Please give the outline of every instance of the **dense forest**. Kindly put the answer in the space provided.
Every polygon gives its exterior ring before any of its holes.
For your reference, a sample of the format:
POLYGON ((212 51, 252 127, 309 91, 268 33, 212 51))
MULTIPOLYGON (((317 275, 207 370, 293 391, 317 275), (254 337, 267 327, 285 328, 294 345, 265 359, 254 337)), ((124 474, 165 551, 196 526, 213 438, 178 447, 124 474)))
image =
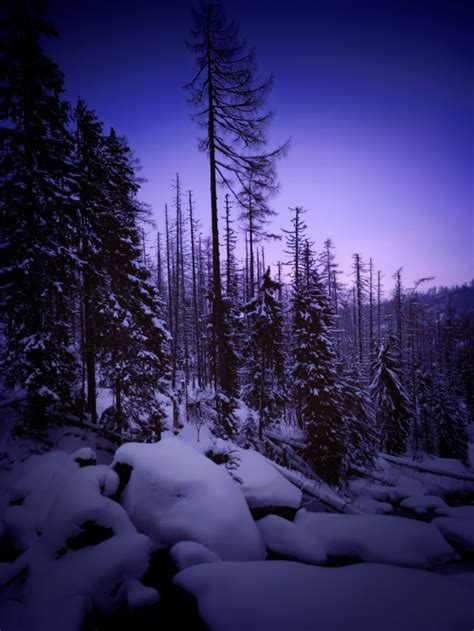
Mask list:
POLYGON ((320 209, 305 207, 305 200, 296 200, 283 235, 271 233, 272 202, 278 189, 276 166, 291 146, 267 147, 266 128, 272 117, 265 105, 273 80, 257 81, 255 57, 215 2, 195 11, 189 47, 197 68, 184 93, 200 132, 199 146, 209 163, 211 235, 204 234, 197 217, 207 200, 196 200, 186 185, 186 173, 175 173, 173 188, 162 193, 165 203, 155 226, 149 207, 141 201, 139 165, 121 130, 107 129, 84 99, 71 104, 64 99, 64 75, 42 49, 43 38, 55 35, 55 29, 35 3, 12 3, 2 16, 0 52, 0 217, 2 375, 6 401, 17 404, 23 419, 14 430, 33 434, 67 416, 143 442, 157 440, 167 425, 165 406, 172 404, 171 426, 177 433, 183 422, 211 425, 214 434, 254 448, 288 467, 315 473, 331 484, 341 483, 352 470, 369 470, 378 452, 420 458, 426 453, 468 462, 467 424, 474 418, 474 285, 424 290, 428 278, 407 285, 402 267, 385 279, 368 252, 354 252, 351 277, 346 277, 338 267, 335 243, 321 235, 309 234, 304 217, 320 209), (285 256, 279 262, 266 260, 265 243, 276 237, 284 243, 285 256), (112 393, 114 403, 98 414, 98 394, 105 389, 112 393), (293 453, 271 436, 285 436, 300 447, 293 453))

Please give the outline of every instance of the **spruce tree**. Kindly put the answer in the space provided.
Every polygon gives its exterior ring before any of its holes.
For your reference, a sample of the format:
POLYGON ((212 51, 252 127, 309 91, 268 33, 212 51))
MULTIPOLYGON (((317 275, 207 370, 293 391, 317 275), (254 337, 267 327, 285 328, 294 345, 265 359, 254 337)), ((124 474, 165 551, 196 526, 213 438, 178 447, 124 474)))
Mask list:
POLYGON ((76 263, 72 245, 74 241, 71 166, 71 137, 68 130, 69 112, 67 104, 62 100, 63 76, 54 63, 41 50, 41 38, 56 36, 55 28, 47 21, 39 4, 34 2, 7 2, 3 9, 0 24, 0 170, 1 268, 0 285, 2 318, 5 326, 6 338, 3 361, 6 387, 25 390, 28 418, 41 427, 47 408, 52 405, 64 411, 71 404, 76 370, 75 360, 71 345, 71 319, 68 312, 74 284, 76 263))
POLYGON ((371 385, 371 392, 378 426, 381 433, 382 446, 388 453, 396 455, 404 453, 408 444, 412 411, 410 402, 401 380, 401 367, 395 338, 391 335, 386 342, 382 344, 372 370, 373 377, 371 385))
POLYGON ((110 237, 111 211, 108 196, 108 180, 106 147, 102 124, 98 119, 94 111, 88 108, 84 100, 79 99, 75 108, 74 117, 76 123, 74 161, 76 193, 75 205, 77 210, 76 226, 77 230, 77 247, 80 259, 81 285, 81 351, 83 371, 81 418, 84 406, 93 423, 97 421, 97 367, 99 348, 104 338, 99 326, 101 321, 98 316, 107 299, 106 268, 107 255, 104 245, 110 237))
POLYGON ((452 395, 446 390, 446 386, 439 380, 436 385, 432 419, 437 432, 438 442, 438 453, 441 458, 454 458, 459 460, 467 466, 469 465, 467 425, 465 413, 452 395))
POLYGON ((140 186, 130 149, 124 139, 117 136, 113 128, 105 142, 105 154, 108 179, 106 191, 109 212, 103 215, 107 235, 102 244, 102 254, 104 258, 104 270, 107 281, 106 297, 99 314, 100 327, 104 340, 100 348, 101 369, 105 383, 114 392, 115 423, 123 430, 128 424, 137 429, 140 435, 146 437, 159 436, 164 413, 159 399, 166 389, 169 363, 168 344, 169 336, 164 323, 164 307, 143 260, 140 224, 146 210, 137 198, 140 186))
POLYGON ((347 463, 349 467, 362 468, 369 471, 373 468, 374 461, 380 442, 380 438, 376 422, 374 411, 367 388, 361 383, 360 378, 356 370, 341 371, 343 382, 343 400, 346 431, 347 457, 347 463))
POLYGON ((278 417, 285 397, 283 380, 284 370, 283 331, 283 320, 280 306, 277 300, 278 283, 272 280, 270 274, 270 268, 264 274, 257 296, 245 306, 248 317, 249 335, 246 345, 245 352, 247 363, 247 382, 244 392, 244 397, 249 405, 259 413, 259 438, 263 438, 263 428, 278 417))
POLYGON ((347 469, 345 411, 342 383, 336 368, 337 359, 333 343, 333 317, 328 296, 316 269, 311 268, 305 286, 294 297, 294 362, 293 375, 295 394, 300 402, 302 423, 307 445, 306 460, 319 475, 329 483, 334 484, 339 482, 347 469))

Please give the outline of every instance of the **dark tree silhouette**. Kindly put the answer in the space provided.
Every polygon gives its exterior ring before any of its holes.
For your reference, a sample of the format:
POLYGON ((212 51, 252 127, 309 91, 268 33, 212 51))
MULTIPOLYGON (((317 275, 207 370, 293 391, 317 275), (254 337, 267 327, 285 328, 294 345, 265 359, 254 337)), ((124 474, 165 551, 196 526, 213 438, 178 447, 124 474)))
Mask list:
POLYGON ((265 129, 272 116, 271 112, 261 112, 273 81, 272 76, 261 83, 256 83, 255 49, 248 50, 246 42, 239 41, 237 30, 233 22, 228 21, 220 3, 214 0, 209 0, 193 11, 194 22, 189 47, 196 57, 197 71, 194 77, 185 87, 190 93, 190 102, 197 110, 196 119, 205 132, 199 143, 199 148, 209 154, 212 227, 213 305, 217 344, 217 384, 226 390, 225 341, 220 266, 217 186, 219 182, 227 185, 238 200, 245 193, 254 207, 266 207, 268 195, 276 190, 275 160, 284 153, 287 143, 269 152, 262 150, 266 143, 265 129))

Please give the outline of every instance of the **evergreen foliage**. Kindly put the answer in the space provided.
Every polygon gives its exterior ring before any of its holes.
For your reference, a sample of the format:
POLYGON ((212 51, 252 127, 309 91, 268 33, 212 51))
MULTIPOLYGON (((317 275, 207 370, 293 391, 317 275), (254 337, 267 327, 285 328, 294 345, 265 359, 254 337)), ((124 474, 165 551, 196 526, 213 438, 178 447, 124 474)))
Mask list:
POLYGON ((389 337, 387 341, 381 345, 378 355, 373 368, 373 379, 371 385, 371 389, 376 415, 377 423, 381 434, 382 448, 392 455, 403 454, 407 448, 412 415, 412 411, 409 399, 401 379, 399 359, 400 354, 397 350, 396 342, 394 337, 389 337))
POLYGON ((47 406, 69 407, 72 402, 77 361, 71 348, 71 329, 68 317, 69 293, 74 282, 75 254, 72 248, 74 238, 73 227, 74 207, 70 200, 74 190, 70 156, 72 139, 68 130, 69 108, 62 98, 63 76, 54 63, 42 53, 40 38, 55 36, 56 32, 37 3, 7 3, 0 22, 0 145, 1 295, 2 319, 6 329, 6 344, 3 354, 4 374, 8 388, 25 388, 27 399, 27 415, 30 421, 41 426, 47 406))
POLYGON ((295 390, 300 402, 302 423, 306 438, 307 447, 306 460, 320 476, 330 483, 338 483, 345 474, 347 466, 347 436, 343 384, 337 372, 337 360, 332 338, 333 316, 329 301, 322 282, 316 269, 310 269, 306 284, 294 297, 294 356, 293 381, 295 390))

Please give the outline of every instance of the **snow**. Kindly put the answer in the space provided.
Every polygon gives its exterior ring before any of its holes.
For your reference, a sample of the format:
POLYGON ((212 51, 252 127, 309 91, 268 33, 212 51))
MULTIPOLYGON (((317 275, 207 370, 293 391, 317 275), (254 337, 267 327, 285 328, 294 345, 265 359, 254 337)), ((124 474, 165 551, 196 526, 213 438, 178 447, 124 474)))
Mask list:
POLYGON ((78 471, 79 467, 77 460, 85 456, 95 456, 91 450, 86 451, 82 449, 72 454, 68 454, 64 452, 51 452, 46 454, 32 456, 11 475, 13 479, 9 491, 9 500, 12 505, 3 512, 3 520, 6 531, 18 549, 23 550, 31 544, 42 530, 46 517, 57 492, 68 476, 78 471))
POLYGON ((239 460, 238 465, 234 472, 242 481, 241 489, 250 508, 277 506, 291 507, 296 509, 301 506, 302 496, 302 491, 289 481, 263 456, 253 450, 245 449, 239 449, 237 453, 239 460))
POLYGON ((214 463, 177 438, 167 438, 155 444, 128 443, 117 449, 113 465, 124 462, 133 468, 130 479, 121 496, 120 501, 138 530, 148 535, 156 549, 170 547, 181 541, 193 541, 203 544, 224 560, 257 560, 265 558, 265 548, 257 527, 252 518, 244 497, 237 484, 224 469, 214 463))
POLYGON ((69 476, 62 484, 49 511, 44 524, 45 529, 42 540, 52 554, 57 554, 65 545, 67 540, 75 537, 84 532, 84 523, 90 523, 112 530, 114 534, 127 534, 137 532, 122 507, 116 502, 108 498, 117 490, 119 483, 118 475, 106 465, 100 465, 83 468, 69 476))
POLYGON ((449 542, 467 552, 474 552, 474 522, 470 519, 458 517, 440 517, 433 520, 432 523, 449 542))
POLYGON ((405 467, 419 469, 424 471, 442 476, 458 476, 466 481, 474 482, 474 473, 472 469, 464 466, 459 460, 451 458, 432 457, 425 455, 421 461, 414 461, 404 457, 395 456, 384 454, 380 456, 388 461, 405 467))
POLYGON ((354 500, 352 506, 356 509, 361 513, 366 514, 387 514, 393 512, 393 507, 390 503, 377 500, 369 496, 365 495, 361 495, 361 496, 354 500))
POLYGON ((307 563, 323 565, 327 562, 327 554, 324 546, 308 532, 289 521, 276 515, 269 515, 256 522, 259 528, 266 546, 267 551, 286 559, 299 560, 307 563))
POLYGON ((463 550, 469 552, 474 552, 474 506, 461 506, 457 507, 443 507, 436 510, 437 513, 445 516, 434 519, 432 523, 450 543, 463 550))
POLYGON ((148 568, 151 543, 148 537, 137 532, 123 508, 109 497, 116 492, 119 482, 118 474, 105 465, 91 466, 79 468, 74 458, 88 459, 92 452, 86 449, 69 456, 63 453, 56 453, 30 458, 23 468, 16 485, 12 490, 12 497, 24 498, 23 505, 9 507, 5 513, 7 529, 15 522, 29 535, 34 528, 34 536, 24 538, 26 550, 11 563, 3 563, 0 568, 0 586, 10 584, 0 603, 0 619, 9 630, 57 631, 82 629, 86 613, 95 610, 105 613, 116 611, 125 605, 131 610, 156 603, 159 599, 158 592, 142 585, 140 580, 148 568))
POLYGON ((429 511, 432 511, 436 509, 441 509, 447 506, 446 502, 440 497, 431 495, 416 495, 404 499, 400 504, 401 507, 410 509, 420 515, 425 514, 429 511))
POLYGON ((418 568, 428 568, 458 558, 457 554, 446 542, 437 530, 430 524, 394 516, 376 515, 342 515, 322 513, 310 513, 302 508, 296 515, 294 524, 312 536, 322 545, 329 557, 350 557, 367 562, 383 563, 418 568))
POLYGON ((474 606, 472 596, 472 582, 461 577, 441 576, 425 571, 374 564, 363 564, 340 568, 320 568, 287 561, 268 561, 244 563, 229 562, 200 565, 185 570, 174 578, 173 582, 198 599, 199 611, 210 631, 289 631, 338 631, 349 628, 355 631, 397 631, 401 629, 421 631, 439 631, 471 629, 474 616, 474 606))
POLYGON ((466 519, 470 520, 474 520, 474 506, 464 505, 466 506, 451 507, 447 506, 439 508, 437 508, 436 513, 445 516, 449 516, 453 517, 466 519))
POLYGON ((176 544, 171 548, 170 553, 171 558, 175 565, 180 571, 198 564, 205 563, 217 562, 221 561, 218 555, 201 544, 190 541, 183 541, 176 544))
POLYGON ((21 594, 22 604, 16 624, 6 628, 35 631, 61 631, 82 628, 85 614, 93 609, 106 613, 117 611, 123 602, 127 602, 130 590, 130 609, 136 608, 140 602, 158 601, 159 595, 155 590, 152 595, 148 587, 137 585, 138 579, 146 572, 151 546, 149 539, 137 533, 113 537, 97 545, 72 552, 59 559, 50 556, 39 540, 27 554, 28 577, 24 590, 21 594))

